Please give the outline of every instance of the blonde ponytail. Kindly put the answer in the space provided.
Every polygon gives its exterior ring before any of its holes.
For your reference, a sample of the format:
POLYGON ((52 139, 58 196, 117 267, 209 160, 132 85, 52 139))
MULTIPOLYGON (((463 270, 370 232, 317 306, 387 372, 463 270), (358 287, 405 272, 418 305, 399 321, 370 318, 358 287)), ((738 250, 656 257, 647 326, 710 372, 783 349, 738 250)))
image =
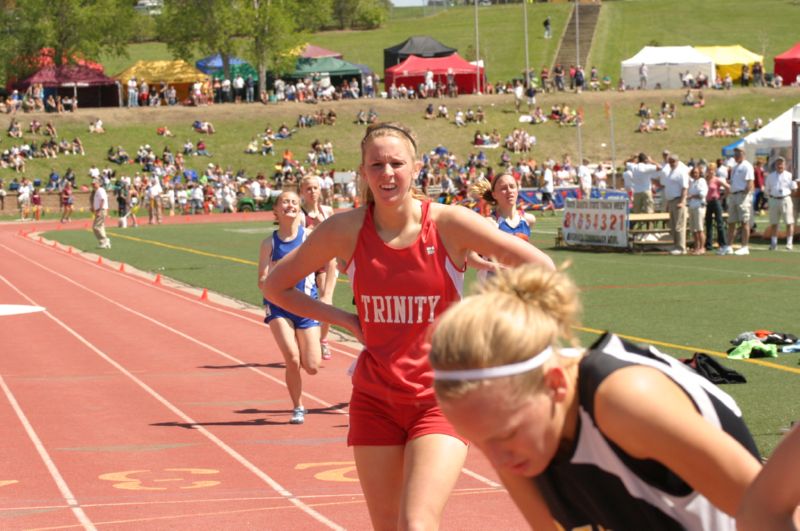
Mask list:
MULTIPOLYGON (((577 323, 580 306, 576 286, 564 272, 547 270, 536 265, 524 265, 514 269, 500 271, 480 287, 478 293, 465 299, 448 310, 436 325, 432 336, 430 358, 432 368, 445 371, 492 367, 521 362, 551 346, 557 351, 561 347, 575 347, 576 342, 572 329, 577 323)), ((434 382, 437 395, 443 399, 454 399, 485 382, 479 381, 438 381, 434 382)), ((517 390, 523 392, 534 390, 541 384, 542 368, 511 377, 517 390)), ((544 364, 545 368, 554 363, 565 363, 557 356, 544 364)))

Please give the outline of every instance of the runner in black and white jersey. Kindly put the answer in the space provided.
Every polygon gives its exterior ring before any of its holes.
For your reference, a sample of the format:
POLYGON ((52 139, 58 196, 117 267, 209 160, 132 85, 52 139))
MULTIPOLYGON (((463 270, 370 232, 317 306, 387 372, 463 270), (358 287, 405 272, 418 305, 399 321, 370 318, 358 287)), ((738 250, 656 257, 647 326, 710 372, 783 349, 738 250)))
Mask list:
POLYGON ((651 348, 645 350, 608 333, 586 350, 574 348, 573 328, 579 307, 576 288, 564 273, 524 267, 501 272, 478 293, 448 310, 433 334, 430 358, 435 372, 435 387, 442 410, 459 432, 482 450, 492 462, 519 508, 535 529, 586 529, 735 529, 734 515, 745 490, 760 469, 758 452, 734 399, 681 363, 651 348))

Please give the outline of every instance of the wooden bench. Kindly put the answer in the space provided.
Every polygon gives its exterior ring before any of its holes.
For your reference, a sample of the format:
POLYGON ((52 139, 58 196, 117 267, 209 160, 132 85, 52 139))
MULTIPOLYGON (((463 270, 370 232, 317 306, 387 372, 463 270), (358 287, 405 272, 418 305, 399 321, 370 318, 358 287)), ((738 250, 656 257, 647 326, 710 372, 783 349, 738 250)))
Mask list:
POLYGON ((669 213, 663 212, 657 213, 633 213, 629 214, 628 218, 630 225, 628 232, 629 244, 631 248, 651 246, 667 246, 675 244, 671 238, 664 238, 665 235, 669 237, 669 213), (648 238, 648 236, 655 236, 655 238, 648 238))

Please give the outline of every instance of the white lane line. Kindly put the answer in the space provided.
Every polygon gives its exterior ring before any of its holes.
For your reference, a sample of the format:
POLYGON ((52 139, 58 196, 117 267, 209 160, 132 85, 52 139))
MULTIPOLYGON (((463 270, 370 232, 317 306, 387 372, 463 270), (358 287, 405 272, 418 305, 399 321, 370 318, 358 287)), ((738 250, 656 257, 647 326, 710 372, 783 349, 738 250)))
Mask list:
MULTIPOLYGON (((194 338, 189 335, 168 326, 155 319, 135 310, 83 285, 64 275, 28 258, 20 253, 4 245, 0 245, 3 248, 36 266, 96 296, 125 311, 133 314, 155 325, 179 336, 193 343, 211 351, 237 364, 244 366, 248 365, 246 362, 211 345, 194 338)), ((246 368, 286 388, 285 382, 261 370, 257 367, 247 366, 246 368)), ((304 391, 303 396, 327 408, 332 408, 333 404, 304 391)), ((348 411, 338 409, 334 412, 344 414, 348 411)))
MULTIPOLYGON (((40 264, 11 249, 4 245, 0 246, 28 261, 48 271, 101 298, 172 332, 177 334, 241 365, 245 365, 245 362, 219 350, 214 347, 201 342, 183 333, 168 327, 157 321, 132 309, 118 303, 91 289, 77 283, 71 279, 40 264)), ((189 298, 170 290, 126 275, 130 279, 143 285, 165 291, 175 296, 206 308, 211 308, 215 310, 259 325, 259 322, 236 313, 204 304, 195 299, 189 298)), ((464 474, 492 488, 503 488, 498 483, 467 468, 461 468, 464 474)), ((247 367, 251 370, 264 377, 285 387, 284 382, 254 367, 247 367)), ((324 401, 304 391, 303 396, 316 401, 326 407, 333 407, 330 403, 324 401)), ((352 354, 335 347, 334 351, 356 359, 359 354, 352 354)), ((87 261, 82 262, 107 271, 108 269, 87 261)), ((349 413, 349 408, 333 411, 344 414, 349 413)))
MULTIPOLYGON (((0 386, 20 421, 23 427, 49 472, 61 494, 64 498, 68 506, 85 530, 96 530, 96 528, 83 510, 56 466, 21 407, 2 376, 0 374, 0 386)), ((4 277, 0 276, 2 280, 7 282, 4 277)))
MULTIPOLYGON (((332 521, 303 502, 271 477, 231 447, 162 396, 156 391, 98 348, 77 332, 48 311, 43 313, 96 354, 110 364, 183 421, 191 425, 200 433, 291 503, 317 521, 332 529, 344 531, 344 528, 332 521)), ((32 304, 36 304, 32 299, 9 282, 4 276, 0 275, 0 279, 32 304)), ((78 505, 71 493, 67 490, 69 497, 65 497, 70 505, 78 505)), ((85 526, 89 525, 91 529, 95 529, 87 518, 85 526)))

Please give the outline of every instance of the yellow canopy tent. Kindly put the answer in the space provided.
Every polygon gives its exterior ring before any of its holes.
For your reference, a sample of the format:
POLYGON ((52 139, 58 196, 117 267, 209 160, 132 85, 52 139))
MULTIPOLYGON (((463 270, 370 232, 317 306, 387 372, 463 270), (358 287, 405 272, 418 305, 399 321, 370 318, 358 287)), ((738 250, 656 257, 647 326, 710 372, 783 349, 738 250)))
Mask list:
POLYGON ((167 61, 163 60, 160 61, 139 61, 114 77, 120 81, 124 89, 129 80, 134 77, 139 84, 144 80, 151 86, 159 87, 162 82, 174 86, 176 90, 178 101, 182 101, 188 98, 192 84, 198 81, 202 82, 209 76, 190 64, 182 60, 167 61))
POLYGON ((730 74, 733 81, 738 81, 741 77, 741 70, 743 65, 747 64, 751 70, 754 63, 759 62, 763 64, 763 56, 754 53, 739 45, 732 45, 728 46, 694 46, 695 50, 708 56, 712 59, 716 67, 716 71, 721 79, 724 79, 726 74, 730 74))

